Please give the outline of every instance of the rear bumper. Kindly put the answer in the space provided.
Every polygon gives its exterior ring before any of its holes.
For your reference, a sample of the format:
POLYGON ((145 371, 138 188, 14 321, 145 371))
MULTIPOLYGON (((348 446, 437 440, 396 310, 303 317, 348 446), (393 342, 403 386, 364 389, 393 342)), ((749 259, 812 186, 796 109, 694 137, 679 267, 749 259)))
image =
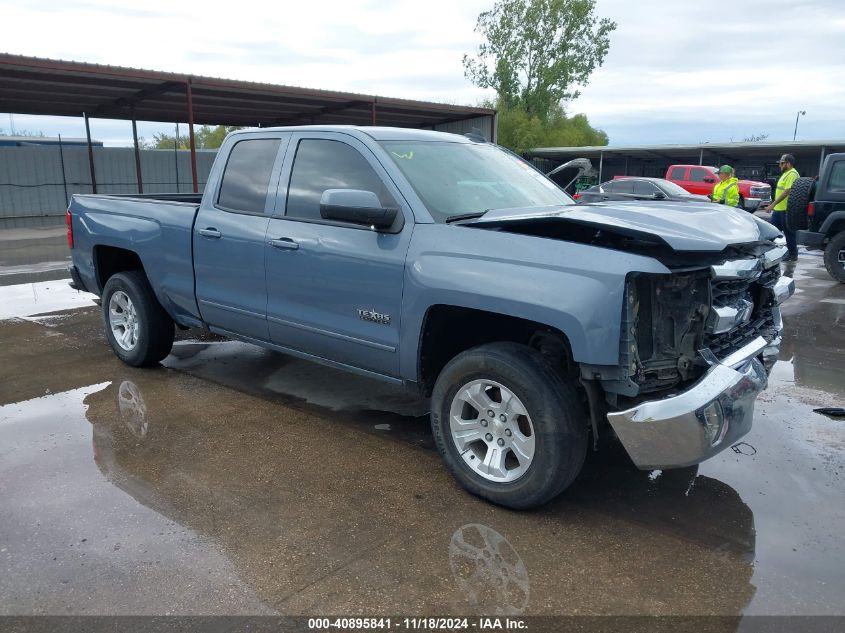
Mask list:
POLYGON ((822 249, 824 248, 824 243, 826 238, 826 234, 807 230, 800 230, 796 232, 796 239, 797 243, 811 248, 822 249))
POLYGON ((67 283, 73 289, 87 292, 87 289, 75 265, 68 266, 68 271, 71 277, 71 281, 67 283))
POLYGON ((759 337, 720 362, 715 362, 703 377, 694 385, 682 393, 661 400, 647 401, 627 410, 609 413, 608 420, 636 466, 641 469, 674 468, 694 465, 718 453, 746 434, 751 429, 755 398, 767 386, 767 371, 759 357, 766 359, 776 356, 780 341, 778 337, 770 343, 759 337))

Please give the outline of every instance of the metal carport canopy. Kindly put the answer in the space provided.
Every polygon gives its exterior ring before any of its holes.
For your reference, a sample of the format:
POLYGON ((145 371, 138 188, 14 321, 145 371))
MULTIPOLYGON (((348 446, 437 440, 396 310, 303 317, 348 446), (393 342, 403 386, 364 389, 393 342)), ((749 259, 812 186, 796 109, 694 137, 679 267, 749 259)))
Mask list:
POLYGON ((189 123, 189 141, 194 192, 198 191, 195 143, 193 125, 278 126, 315 123, 431 128, 447 123, 486 116, 491 117, 491 130, 495 140, 495 110, 480 108, 313 89, 59 60, 0 54, 0 111, 20 114, 85 117, 92 190, 97 192, 89 118, 102 118, 132 120, 138 190, 143 193, 136 120, 189 123))
POLYGON ((496 114, 492 109, 451 105, 358 94, 155 71, 131 68, 0 54, 0 112, 62 116, 81 116, 84 112, 88 117, 173 122, 187 122, 186 90, 190 84, 194 123, 215 125, 263 126, 313 123, 370 125, 375 115, 378 126, 429 127, 448 122, 496 114))

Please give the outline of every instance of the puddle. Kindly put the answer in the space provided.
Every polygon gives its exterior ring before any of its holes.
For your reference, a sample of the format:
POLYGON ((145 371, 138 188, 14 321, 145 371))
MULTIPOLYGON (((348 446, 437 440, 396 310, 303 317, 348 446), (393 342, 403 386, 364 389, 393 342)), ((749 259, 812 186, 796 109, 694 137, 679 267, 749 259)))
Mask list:
POLYGON ((0 286, 0 319, 6 319, 39 315, 62 310, 92 306, 95 295, 74 290, 67 285, 67 279, 52 281, 45 281, 5 286, 0 286))
POLYGON ((156 614, 245 613, 264 614, 270 612, 237 578, 230 562, 200 535, 134 499, 130 492, 110 482, 103 472, 96 438, 86 414, 86 400, 114 388, 107 382, 0 406, 0 496, 4 509, 0 516, 0 615, 51 614, 156 614))

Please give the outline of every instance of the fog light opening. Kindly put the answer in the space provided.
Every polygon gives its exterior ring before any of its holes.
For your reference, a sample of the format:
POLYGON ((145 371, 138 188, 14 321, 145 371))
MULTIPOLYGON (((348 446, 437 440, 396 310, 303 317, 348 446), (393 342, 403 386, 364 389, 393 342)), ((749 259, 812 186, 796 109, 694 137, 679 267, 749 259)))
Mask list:
POLYGON ((728 422, 724 417, 723 408, 718 400, 712 402, 698 412, 698 417, 702 422, 711 446, 716 446, 722 442, 728 430, 728 422))

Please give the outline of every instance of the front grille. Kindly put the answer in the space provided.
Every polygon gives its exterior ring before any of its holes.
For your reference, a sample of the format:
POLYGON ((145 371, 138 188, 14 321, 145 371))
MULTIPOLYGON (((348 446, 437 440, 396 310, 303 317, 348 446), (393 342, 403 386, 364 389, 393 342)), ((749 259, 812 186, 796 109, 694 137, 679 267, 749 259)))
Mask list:
POLYGON ((774 304, 771 291, 781 274, 779 264, 754 272, 745 272, 748 268, 744 259, 726 262, 712 268, 714 277, 710 279, 711 305, 713 310, 720 310, 719 316, 714 319, 712 313, 703 337, 703 344, 713 352, 717 358, 723 358, 762 335, 768 342, 774 339, 777 333, 775 322, 774 304), (729 331, 713 332, 725 329, 725 320, 733 317, 736 323, 729 331))
POLYGON ((758 284, 765 287, 771 287, 776 283, 780 276, 780 266, 777 265, 764 271, 760 276, 757 281, 758 284))
POLYGON ((725 333, 714 335, 705 334, 704 344, 719 358, 723 358, 752 341, 759 336, 763 336, 767 341, 771 341, 775 335, 775 325, 774 318, 771 308, 767 308, 755 312, 751 320, 725 333))
POLYGON ((714 307, 723 307, 736 304, 740 300, 747 297, 750 287, 750 281, 746 280, 712 280, 711 287, 712 303, 714 307))
POLYGON ((756 197, 765 199, 770 198, 771 192, 770 187, 766 186, 760 187, 750 187, 750 197, 756 197))

